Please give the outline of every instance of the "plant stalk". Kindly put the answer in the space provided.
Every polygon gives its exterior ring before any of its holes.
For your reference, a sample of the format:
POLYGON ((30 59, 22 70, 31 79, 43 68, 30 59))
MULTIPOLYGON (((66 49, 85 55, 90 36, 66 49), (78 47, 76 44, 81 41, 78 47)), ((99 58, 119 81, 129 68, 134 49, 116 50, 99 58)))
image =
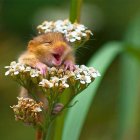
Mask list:
POLYGON ((36 140, 42 140, 42 136, 43 136, 42 130, 38 129, 37 128, 36 135, 36 140))
POLYGON ((47 131, 42 131, 41 129, 37 129, 36 134, 36 140, 46 140, 47 135, 47 131))
POLYGON ((70 14, 69 19, 72 23, 76 22, 79 23, 80 21, 81 13, 82 1, 84 0, 71 0, 70 14))
POLYGON ((47 135, 47 131, 44 131, 43 133, 42 140, 46 140, 47 135))
MULTIPOLYGON (((80 22, 81 10, 82 4, 82 0, 71 0, 71 4, 70 11, 69 19, 72 23, 76 22, 78 23, 80 22)), ((62 115, 58 117, 55 122, 54 136, 53 140, 62 140, 62 135, 64 124, 66 113, 67 112, 63 112, 63 114, 60 114, 62 115)), ((60 101, 63 103, 67 103, 70 99, 72 97, 68 96, 64 96, 63 98, 62 96, 60 101)), ((68 95, 67 93, 66 95, 68 95)))

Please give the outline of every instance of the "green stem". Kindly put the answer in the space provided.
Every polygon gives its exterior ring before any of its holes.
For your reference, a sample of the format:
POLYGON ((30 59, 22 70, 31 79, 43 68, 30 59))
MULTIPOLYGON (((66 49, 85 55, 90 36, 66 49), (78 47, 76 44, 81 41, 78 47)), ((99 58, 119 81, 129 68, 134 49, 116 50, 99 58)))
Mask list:
MULTIPOLYGON (((80 15, 81 12, 82 0, 71 0, 70 14, 69 19, 72 23, 76 22, 79 23, 80 21, 80 17, 81 13, 80 15)), ((61 116, 58 117, 55 122, 54 136, 53 140, 62 140, 62 135, 64 123, 66 112, 64 114, 64 111, 62 115, 61 113, 61 116)), ((68 96, 66 96, 61 97, 61 98, 60 102, 64 103, 64 104, 68 102, 69 101, 71 97, 69 97, 67 93, 66 95, 68 96)), ((65 96, 65 93, 63 93, 64 94, 65 96)))
MULTIPOLYGON (((61 116, 57 116, 53 118, 55 119, 56 117, 55 124, 54 135, 53 140, 61 140, 62 138, 63 127, 64 123, 65 117, 66 112, 60 112, 63 113, 59 115, 61 116)), ((62 96, 61 94, 61 97, 59 101, 60 102, 64 104, 67 103, 68 99, 69 99, 67 91, 66 93, 64 92, 62 96)))
POLYGON ((43 136, 42 140, 46 140, 47 135, 47 131, 45 131, 44 133, 43 131, 43 136))
POLYGON ((82 0, 71 0, 70 14, 70 17, 69 18, 72 23, 76 22, 79 23, 80 21, 81 10, 82 4, 82 0))
POLYGON ((46 139, 48 140, 49 139, 47 135, 48 135, 48 133, 50 126, 52 122, 52 116, 53 104, 53 100, 54 100, 52 95, 53 95, 52 91, 50 91, 51 98, 49 99, 48 100, 48 109, 46 115, 45 113, 45 118, 44 122, 45 120, 44 125, 45 125, 44 128, 43 136, 43 140, 47 140, 46 139))

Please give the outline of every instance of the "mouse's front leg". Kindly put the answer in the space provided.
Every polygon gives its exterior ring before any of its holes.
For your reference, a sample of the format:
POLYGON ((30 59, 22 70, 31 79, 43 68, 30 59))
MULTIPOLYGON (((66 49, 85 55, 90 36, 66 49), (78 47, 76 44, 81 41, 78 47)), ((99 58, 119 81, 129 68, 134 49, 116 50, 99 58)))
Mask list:
POLYGON ((75 59, 73 55, 71 54, 69 54, 64 61, 64 69, 67 70, 74 71, 75 69, 75 59))
POLYGON ((46 75, 47 69, 47 65, 45 65, 45 64, 41 62, 37 62, 35 66, 39 71, 40 69, 40 71, 42 75, 46 75))

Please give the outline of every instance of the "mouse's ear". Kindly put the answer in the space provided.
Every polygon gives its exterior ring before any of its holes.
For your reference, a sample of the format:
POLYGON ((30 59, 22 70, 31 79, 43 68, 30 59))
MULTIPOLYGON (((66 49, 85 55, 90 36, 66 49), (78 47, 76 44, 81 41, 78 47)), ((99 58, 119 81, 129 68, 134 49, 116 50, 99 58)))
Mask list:
POLYGON ((33 50, 31 49, 33 48, 35 43, 34 44, 34 40, 30 40, 27 47, 29 50, 33 50))

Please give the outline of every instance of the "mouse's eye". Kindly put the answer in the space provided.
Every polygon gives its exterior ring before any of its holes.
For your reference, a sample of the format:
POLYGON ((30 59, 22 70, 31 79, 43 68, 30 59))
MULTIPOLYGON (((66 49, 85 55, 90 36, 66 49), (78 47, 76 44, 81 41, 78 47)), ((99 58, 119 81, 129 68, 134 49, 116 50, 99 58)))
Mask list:
POLYGON ((48 46, 52 44, 52 41, 47 41, 43 43, 45 44, 43 45, 48 46))

